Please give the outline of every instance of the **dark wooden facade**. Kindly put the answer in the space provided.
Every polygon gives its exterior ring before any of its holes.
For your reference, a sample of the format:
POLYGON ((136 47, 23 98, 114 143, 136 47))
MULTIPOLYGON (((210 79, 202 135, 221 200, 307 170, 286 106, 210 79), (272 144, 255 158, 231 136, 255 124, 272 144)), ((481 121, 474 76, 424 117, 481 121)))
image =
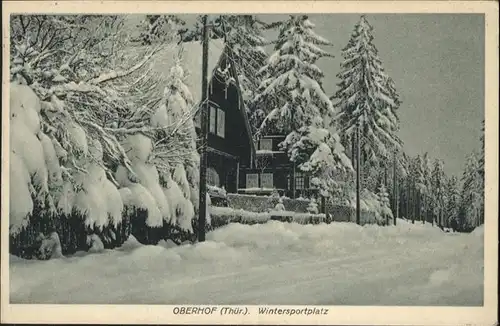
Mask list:
MULTIPOLYGON (((239 171, 243 168, 252 167, 255 150, 249 125, 236 73, 234 67, 231 63, 230 51, 226 49, 222 54, 209 82, 209 92, 208 118, 209 122, 207 146, 208 157, 207 176, 207 184, 225 189, 229 192, 234 193, 238 190, 239 171)), ((196 118, 196 130, 200 133, 199 114, 196 118)))

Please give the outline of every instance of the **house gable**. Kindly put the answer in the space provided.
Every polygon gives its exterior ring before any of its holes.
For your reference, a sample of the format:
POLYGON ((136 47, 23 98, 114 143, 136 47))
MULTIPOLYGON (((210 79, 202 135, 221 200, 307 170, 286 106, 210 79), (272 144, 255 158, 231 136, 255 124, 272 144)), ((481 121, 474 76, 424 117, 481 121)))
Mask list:
MULTIPOLYGON (((232 63, 231 50, 226 46, 212 72, 208 88, 208 96, 209 100, 207 113, 209 122, 208 135, 208 146, 212 149, 235 157, 245 166, 252 166, 255 155, 255 149, 253 141, 249 122, 244 103, 236 70, 232 63), (222 128, 220 122, 221 116, 225 119, 222 128)), ((200 127, 200 111, 198 111, 196 119, 198 132, 200 127)))

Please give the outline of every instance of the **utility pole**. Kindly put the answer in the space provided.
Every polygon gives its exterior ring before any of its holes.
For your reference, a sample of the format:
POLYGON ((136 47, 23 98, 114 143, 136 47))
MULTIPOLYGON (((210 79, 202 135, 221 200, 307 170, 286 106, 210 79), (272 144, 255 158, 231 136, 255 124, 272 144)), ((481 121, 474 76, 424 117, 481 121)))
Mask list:
POLYGON ((397 222, 397 216, 399 212, 398 208, 397 183, 397 175, 396 161, 397 163, 396 156, 396 150, 394 150, 393 169, 393 197, 394 219, 394 224, 395 226, 397 222))
POLYGON ((198 230, 198 242, 205 242, 205 229, 207 209, 206 204, 207 189, 206 184, 207 162, 207 150, 208 112, 208 98, 207 94, 208 80, 208 37, 207 14, 202 17, 203 27, 202 63, 202 79, 201 108, 201 140, 200 171, 199 194, 199 207, 198 230))
POLYGON ((360 217, 360 139, 359 126, 359 122, 357 122, 356 127, 356 222, 359 226, 361 224, 360 217))

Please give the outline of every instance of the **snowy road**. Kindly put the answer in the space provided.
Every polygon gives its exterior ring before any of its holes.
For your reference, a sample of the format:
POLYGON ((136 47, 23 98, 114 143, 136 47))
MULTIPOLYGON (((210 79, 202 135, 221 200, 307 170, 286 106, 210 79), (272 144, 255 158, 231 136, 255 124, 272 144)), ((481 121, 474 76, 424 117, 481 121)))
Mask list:
POLYGON ((257 226, 231 225, 211 233, 206 243, 166 249, 162 246, 142 246, 130 241, 123 249, 47 262, 31 262, 11 258, 11 303, 46 303, 213 304, 292 304, 347 305, 483 305, 483 237, 481 231, 470 234, 446 234, 431 226, 413 225, 401 221, 397 227, 358 226, 346 223, 338 223, 330 225, 308 226, 275 222, 257 226))

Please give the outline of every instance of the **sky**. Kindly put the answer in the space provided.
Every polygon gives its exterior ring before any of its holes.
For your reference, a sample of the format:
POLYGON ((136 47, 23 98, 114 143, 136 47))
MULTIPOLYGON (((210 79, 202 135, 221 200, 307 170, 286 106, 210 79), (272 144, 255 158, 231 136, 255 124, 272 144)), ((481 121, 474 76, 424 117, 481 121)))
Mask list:
MULTIPOLYGON (((367 19, 374 28, 374 43, 377 48, 385 70, 395 83, 402 102, 398 113, 400 118, 400 137, 404 143, 404 150, 411 156, 428 152, 431 158, 443 159, 445 171, 450 175, 461 176, 466 156, 473 151, 478 151, 480 144, 481 122, 484 116, 484 16, 480 14, 367 14, 367 19)), ((336 57, 320 59, 318 65, 325 74, 323 85, 328 96, 332 95, 336 92, 337 74, 340 70, 341 50, 347 43, 355 25, 359 19, 360 14, 323 14, 310 15, 310 19, 316 26, 314 31, 334 44, 324 48, 336 57)), ((287 15, 257 15, 263 20, 268 22, 286 19, 287 15)), ((196 15, 182 15, 188 24, 194 22, 196 15)), ((276 33, 265 34, 271 41, 276 33)))

